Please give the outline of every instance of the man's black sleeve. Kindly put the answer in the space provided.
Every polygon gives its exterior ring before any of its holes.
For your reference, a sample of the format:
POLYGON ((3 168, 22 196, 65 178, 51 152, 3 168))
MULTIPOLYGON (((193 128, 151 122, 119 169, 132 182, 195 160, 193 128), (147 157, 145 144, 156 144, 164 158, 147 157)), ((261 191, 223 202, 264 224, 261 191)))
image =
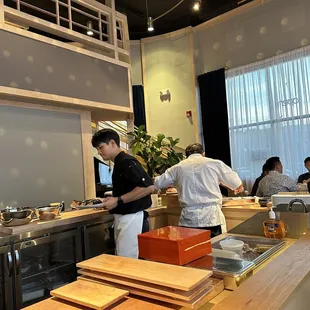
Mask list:
POLYGON ((131 159, 129 159, 125 161, 125 167, 124 167, 126 178, 129 180, 137 187, 148 187, 152 185, 153 185, 153 181, 147 173, 143 168, 139 162, 131 159))

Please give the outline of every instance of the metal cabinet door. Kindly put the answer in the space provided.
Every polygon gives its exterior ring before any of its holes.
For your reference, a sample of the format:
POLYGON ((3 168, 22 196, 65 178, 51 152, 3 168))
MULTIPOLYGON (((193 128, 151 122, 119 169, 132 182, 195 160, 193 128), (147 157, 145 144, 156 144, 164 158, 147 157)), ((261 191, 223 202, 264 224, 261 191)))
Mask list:
POLYGON ((13 278, 14 272, 13 262, 13 258, 11 250, 11 246, 7 245, 9 246, 4 246, 0 247, 0 310, 14 310, 13 278))
POLYGON ((50 291, 56 288, 69 283, 75 280, 77 274, 76 263, 82 260, 82 242, 80 229, 77 229, 26 240, 14 244, 15 285, 16 305, 18 310, 47 298, 50 296, 50 291))

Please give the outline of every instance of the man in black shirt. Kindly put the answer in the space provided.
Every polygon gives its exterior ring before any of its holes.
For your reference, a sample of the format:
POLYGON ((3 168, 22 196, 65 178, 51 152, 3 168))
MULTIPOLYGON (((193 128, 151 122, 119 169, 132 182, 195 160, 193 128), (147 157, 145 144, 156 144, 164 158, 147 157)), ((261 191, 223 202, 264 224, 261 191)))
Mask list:
POLYGON ((151 198, 151 194, 154 190, 154 188, 152 180, 145 171, 135 157, 129 155, 122 151, 120 147, 120 137, 113 129, 103 129, 94 134, 92 141, 92 145, 98 150, 98 154, 105 160, 110 160, 114 162, 114 167, 112 176, 113 190, 113 197, 109 197, 103 200, 104 205, 114 217, 114 230, 116 246, 116 254, 120 256, 138 258, 138 240, 137 235, 141 233, 144 216, 144 210, 150 207, 152 203, 151 198))
POLYGON ((298 183, 307 183, 308 187, 308 191, 310 192, 310 157, 307 157, 304 161, 305 168, 309 171, 308 172, 299 176, 298 181, 298 183))

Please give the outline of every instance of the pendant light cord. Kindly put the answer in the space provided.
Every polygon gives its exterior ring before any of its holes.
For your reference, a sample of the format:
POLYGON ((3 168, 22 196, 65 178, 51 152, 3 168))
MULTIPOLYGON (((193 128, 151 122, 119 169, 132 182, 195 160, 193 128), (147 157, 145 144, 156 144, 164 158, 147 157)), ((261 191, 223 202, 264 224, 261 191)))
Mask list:
POLYGON ((146 8, 147 18, 147 22, 149 17, 148 10, 148 0, 146 0, 146 8))
MULTIPOLYGON (((184 0, 180 0, 179 2, 170 9, 159 16, 155 18, 152 20, 153 22, 163 17, 168 14, 175 9, 182 3, 184 2, 184 0)), ((146 0, 146 4, 147 18, 147 20, 149 16, 148 11, 148 0, 146 0)))

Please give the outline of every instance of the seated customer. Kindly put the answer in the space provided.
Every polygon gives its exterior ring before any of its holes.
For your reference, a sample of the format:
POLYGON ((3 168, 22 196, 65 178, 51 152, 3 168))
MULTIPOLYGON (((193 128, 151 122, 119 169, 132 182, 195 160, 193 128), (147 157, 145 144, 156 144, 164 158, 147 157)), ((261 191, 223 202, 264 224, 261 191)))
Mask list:
POLYGON ((269 170, 267 168, 267 164, 265 163, 262 168, 262 174, 256 179, 254 184, 252 188, 251 195, 251 196, 255 196, 260 182, 269 172, 269 170))
POLYGON ((304 161, 305 168, 309 171, 308 172, 299 176, 298 181, 298 183, 306 183, 308 186, 308 190, 310 193, 310 157, 307 157, 304 161))
POLYGON ((282 174, 283 170, 283 167, 279 157, 271 157, 266 161, 267 169, 269 169, 269 173, 260 181, 256 195, 260 197, 269 197, 280 192, 292 192, 297 191, 297 184, 291 178, 287 176, 282 174))

